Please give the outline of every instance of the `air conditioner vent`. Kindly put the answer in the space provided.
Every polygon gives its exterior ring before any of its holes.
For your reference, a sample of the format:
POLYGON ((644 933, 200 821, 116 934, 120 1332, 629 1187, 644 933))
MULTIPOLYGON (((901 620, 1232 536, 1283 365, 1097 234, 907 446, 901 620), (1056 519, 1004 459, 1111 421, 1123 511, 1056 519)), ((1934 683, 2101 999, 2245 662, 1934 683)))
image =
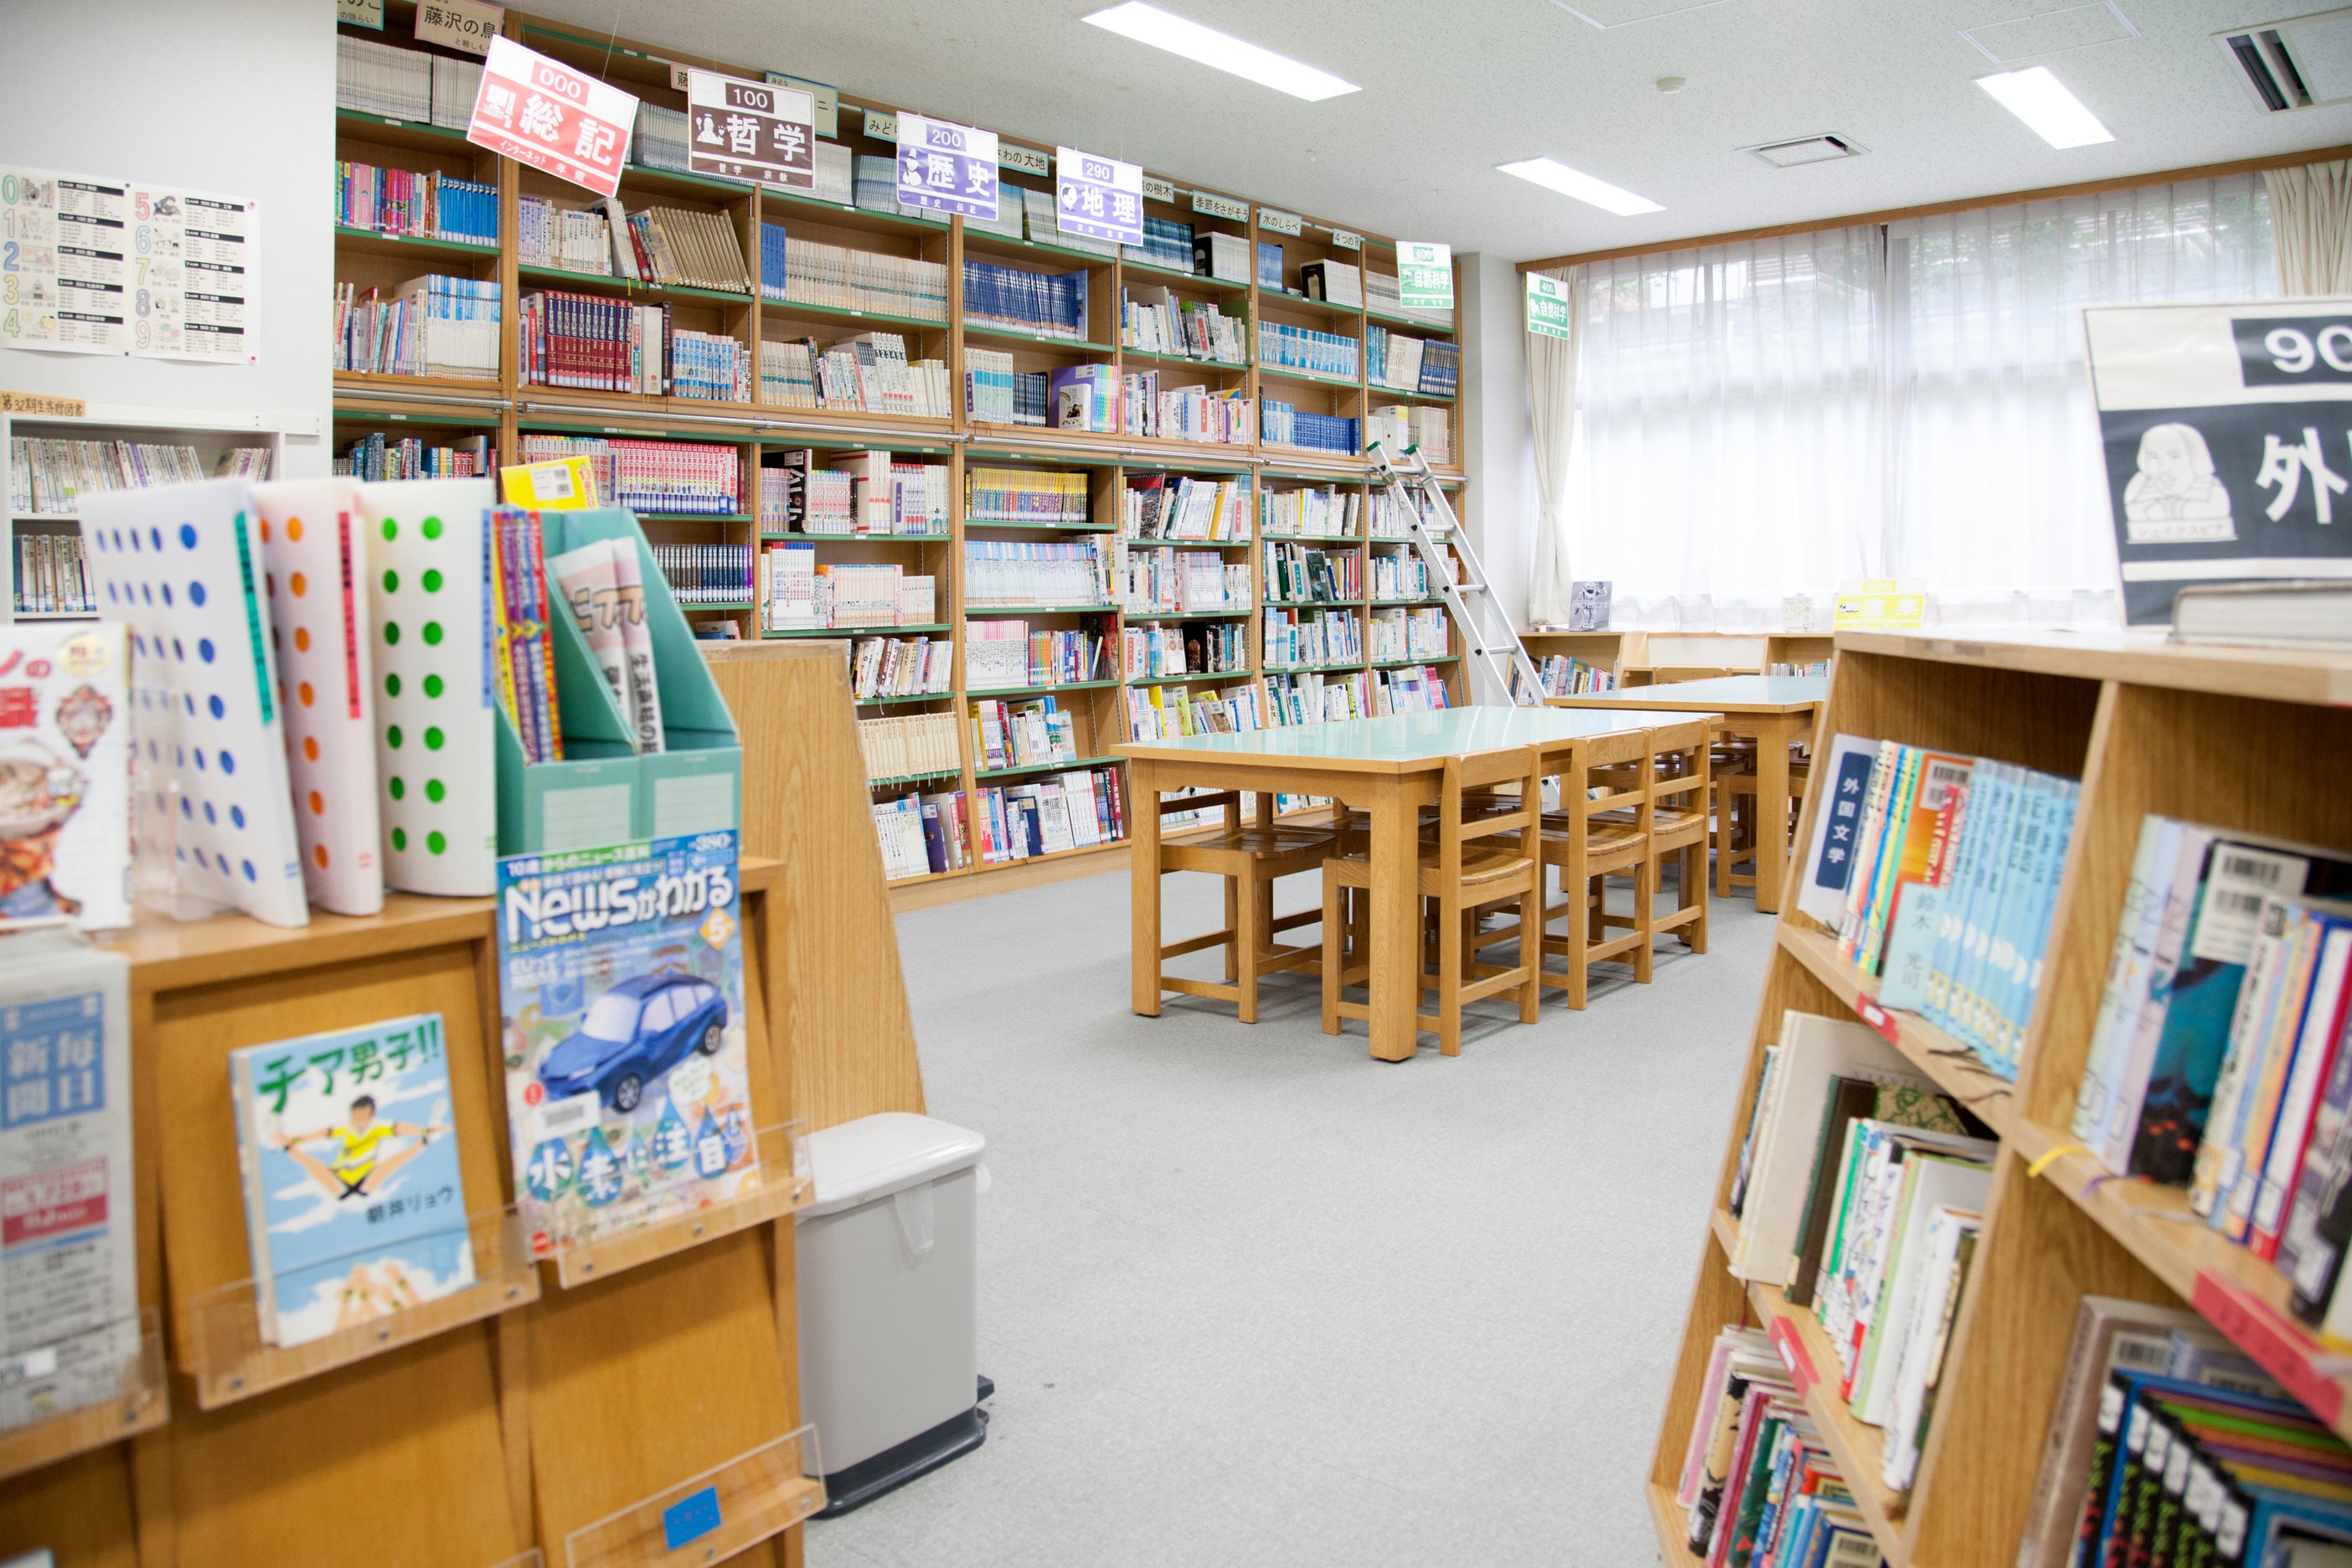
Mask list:
POLYGON ((2270 114, 2352 101, 2352 8, 2215 34, 2216 38, 2233 63, 2260 107, 2270 114))
POLYGON ((1867 150, 1847 138, 1831 134, 1822 134, 1753 146, 1742 149, 1775 167, 1783 168, 1862 155, 1867 150))

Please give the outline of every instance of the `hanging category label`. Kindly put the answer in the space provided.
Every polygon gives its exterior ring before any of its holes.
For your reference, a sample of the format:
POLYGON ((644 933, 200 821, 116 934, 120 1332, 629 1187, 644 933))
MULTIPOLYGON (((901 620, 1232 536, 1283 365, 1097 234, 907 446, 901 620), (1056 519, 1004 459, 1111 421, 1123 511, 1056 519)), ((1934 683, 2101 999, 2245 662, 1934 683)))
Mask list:
POLYGON ((1249 216, 1248 204, 1244 202, 1196 190, 1191 194, 1191 206, 1194 212, 1237 222, 1247 223, 1249 216))
POLYGON ((1331 231, 1333 248, 1352 251, 1360 251, 1362 247, 1362 237, 1360 234, 1334 227, 1331 231))
POLYGON ((2193 584, 2308 578, 2352 579, 2352 300, 2297 299, 2263 303, 2090 308, 2084 313, 2126 618, 2134 624, 2165 624, 2178 591, 2193 584))
POLYGON ((501 35, 506 7, 482 0, 421 0, 416 11, 414 35, 418 41, 435 44, 479 57, 488 55, 490 40, 501 35))
POLYGON ((817 134, 824 137, 833 137, 838 134, 838 91, 833 86, 776 71, 769 71, 764 73, 766 81, 807 91, 812 97, 814 110, 814 125, 817 134))
POLYGON ((902 112, 896 117, 897 161, 897 196, 902 205, 993 220, 999 214, 998 140, 994 132, 902 112))
POLYGON ((122 354, 129 345, 128 187, 124 182, 24 169, 0 168, 0 346, 81 353, 122 354))
POLYGON ((1397 247, 1401 307, 1408 310, 1418 309, 1452 310, 1455 305, 1450 245, 1400 241, 1397 247))
POLYGON ((638 105, 637 98, 501 37, 491 40, 467 135, 469 142, 606 196, 616 195, 638 105))
POLYGON ((807 192, 815 188, 814 96, 794 88, 749 81, 698 68, 688 71, 688 164, 690 172, 807 192))
POLYGON ((1530 334, 1569 340, 1574 338, 1568 281, 1535 273, 1526 274, 1526 331, 1530 334))
POLYGON ((131 353, 143 356, 217 363, 248 363, 257 362, 257 271, 255 261, 257 220, 255 202, 229 196, 136 183, 131 187, 132 272, 131 353))
POLYGON ((997 161, 1000 166, 1044 177, 1052 172, 1052 164, 1047 154, 1042 151, 999 141, 997 161))
POLYGON ((1143 245, 1143 176, 1139 166, 1065 146, 1056 149, 1056 222, 1059 232, 1132 246, 1143 245))
POLYGON ((1146 175, 1142 183, 1142 190, 1146 199, 1172 205, 1176 197, 1176 189, 1172 182, 1146 175))
POLYGON ((1302 220, 1299 216, 1276 209, 1259 207, 1257 216, 1258 225, 1264 232, 1296 237, 1301 233, 1302 220))
POLYGON ((357 26, 381 31, 384 28, 383 0, 336 0, 337 24, 357 26))

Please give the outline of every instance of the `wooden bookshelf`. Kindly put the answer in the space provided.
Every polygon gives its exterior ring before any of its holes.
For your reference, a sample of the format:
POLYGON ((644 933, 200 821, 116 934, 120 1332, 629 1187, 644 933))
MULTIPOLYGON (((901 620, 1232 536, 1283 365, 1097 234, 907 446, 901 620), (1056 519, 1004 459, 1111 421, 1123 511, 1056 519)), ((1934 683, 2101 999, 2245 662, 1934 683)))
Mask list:
POLYGON ((1834 639, 1829 635, 1765 633, 1658 631, 1614 628, 1597 631, 1574 631, 1538 625, 1522 635, 1528 652, 1538 662, 1549 656, 1568 656, 1611 673, 1620 688, 1727 674, 1767 673, 1775 666, 1816 664, 1830 658, 1834 639))
MULTIPOLYGON (((2182 1190, 2111 1178, 2067 1131, 2142 819, 2151 812, 2352 849, 2352 798, 2323 783, 2352 742, 2352 656, 2171 646, 2148 634, 2117 632, 1969 638, 1925 634, 1841 634, 1817 743, 1840 731, 1987 756, 2083 780, 2081 805, 2062 872, 2041 990, 2013 1085, 1987 1071, 1958 1041, 1921 1017, 1881 1007, 1878 984, 1839 958, 1834 940, 1794 909, 1799 866, 1791 868, 1646 1492, 1666 1562, 1690 1563, 1675 1494, 1712 1340, 1722 1327, 1744 1321, 1774 1330, 1803 1386, 1806 1363, 1835 1371, 1811 1313, 1727 1272, 1738 1228, 1726 1209, 1767 1048, 1790 1008, 1865 1022, 1992 1131, 1999 1144, 1983 1227, 1953 1329, 1935 1418, 1907 1496, 1882 1486, 1877 1430, 1854 1422, 1830 1388, 1806 1387, 1806 1399, 1893 1568, 2007 1568, 2023 1528, 2082 1295, 2110 1294, 2198 1310, 2340 1433, 2352 1437, 2352 1377, 2342 1347, 2324 1343, 2288 1317, 2284 1278, 2189 1215, 2182 1190)), ((1798 842, 1809 842, 1818 795, 1809 798, 1798 842)))

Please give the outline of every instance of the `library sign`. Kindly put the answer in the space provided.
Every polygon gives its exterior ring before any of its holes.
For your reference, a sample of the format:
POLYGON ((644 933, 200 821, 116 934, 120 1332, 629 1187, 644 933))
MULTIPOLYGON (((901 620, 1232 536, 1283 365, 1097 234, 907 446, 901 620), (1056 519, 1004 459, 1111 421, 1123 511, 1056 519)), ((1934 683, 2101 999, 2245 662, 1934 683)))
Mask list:
POLYGON ((1526 332, 1563 340, 1573 340, 1574 333, 1568 281, 1531 272, 1526 275, 1526 332))
POLYGON ((2264 302, 2090 308, 2084 312, 2090 369, 2127 619, 2134 624, 2165 624, 2179 589, 2199 583, 2305 578, 2352 579, 2352 299, 2296 299, 2264 302))
POLYGON ((1454 279, 1449 244, 1400 241, 1397 247, 1401 308, 1408 310, 1420 309, 1451 310, 1454 308, 1454 279))
POLYGON ((467 141, 605 196, 616 196, 639 101, 634 96, 502 37, 491 39, 467 134, 467 141))
POLYGON ((1143 245, 1143 177, 1140 166, 1062 146, 1057 148, 1055 165, 1057 188, 1056 222, 1058 232, 1129 246, 1143 245))
POLYGON ((902 205, 990 220, 999 216, 998 138, 993 132, 903 112, 896 116, 897 154, 897 196, 902 205))
POLYGON ((693 68, 688 71, 688 164, 690 173, 753 183, 762 182, 785 189, 813 193, 815 186, 815 101, 813 94, 789 86, 757 83, 693 68))

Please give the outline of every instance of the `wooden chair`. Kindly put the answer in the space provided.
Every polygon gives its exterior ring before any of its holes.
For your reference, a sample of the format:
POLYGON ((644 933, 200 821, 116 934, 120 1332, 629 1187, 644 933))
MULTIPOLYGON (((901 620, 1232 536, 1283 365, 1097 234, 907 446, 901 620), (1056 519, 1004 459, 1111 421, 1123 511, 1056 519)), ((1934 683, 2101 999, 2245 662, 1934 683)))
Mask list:
POLYGON ((1543 919, 1541 985, 1565 991, 1571 1010, 1587 1006, 1590 967, 1596 963, 1619 959, 1633 965, 1637 982, 1648 983, 1651 966, 1649 914, 1655 901, 1654 864, 1649 853, 1651 757, 1648 731, 1578 739, 1563 759, 1556 752, 1551 769, 1560 777, 1560 807, 1542 818, 1543 867, 1557 871, 1560 901, 1547 905, 1543 919), (1625 934, 1609 935, 1604 900, 1606 877, 1629 874, 1634 881, 1634 924, 1625 934), (1554 971, 1548 962, 1558 955, 1566 967, 1554 971), (1552 922, 1564 919, 1568 929, 1556 934, 1552 922))
MULTIPOLYGON (((1715 895, 1726 899, 1737 889, 1755 886, 1753 868, 1761 834, 1769 826, 1758 822, 1759 782, 1751 766, 1717 774, 1715 781, 1717 831, 1715 867, 1715 895), (1748 872, 1736 869, 1738 865, 1750 866, 1748 872)), ((1780 826, 1786 842, 1791 842, 1809 784, 1810 769, 1806 762, 1791 759, 1789 770, 1790 819, 1780 826)))
POLYGON ((1179 832, 1161 838, 1157 874, 1195 870, 1224 879, 1224 924, 1222 930, 1161 946, 1159 963, 1214 946, 1224 949, 1225 979, 1220 983, 1159 974, 1160 989, 1236 1003, 1240 1022, 1256 1023, 1258 981, 1268 973, 1318 968, 1324 945, 1280 946, 1273 942, 1276 933, 1318 921, 1321 911, 1313 908, 1277 917, 1272 910, 1272 887, 1278 878, 1316 870, 1331 851, 1335 837, 1329 827, 1278 825, 1273 821, 1273 795, 1258 792, 1254 823, 1243 822, 1239 791, 1165 798, 1158 803, 1161 816, 1208 808, 1222 810, 1223 825, 1179 832))
MULTIPOLYGON (((1538 1016, 1542 886, 1539 850, 1542 765, 1540 750, 1531 747, 1447 759, 1433 842, 1420 844, 1416 879, 1418 896, 1434 904, 1436 950, 1433 973, 1413 960, 1420 990, 1436 993, 1436 1010, 1415 1012, 1421 1026, 1437 1033, 1443 1055, 1460 1055, 1463 1005, 1506 992, 1517 992, 1522 1023, 1535 1023, 1538 1016), (1481 963, 1477 952, 1511 935, 1510 928, 1481 935, 1475 929, 1478 910, 1507 901, 1518 904, 1519 954, 1512 965, 1481 963), (1506 782, 1517 784, 1521 793, 1506 809, 1490 786, 1506 782)), ((1371 865, 1361 844, 1347 847, 1324 863, 1322 1005, 1323 1032, 1337 1035, 1345 1017, 1369 1021, 1370 1006, 1344 1000, 1345 987, 1369 982, 1371 963, 1362 920, 1370 901, 1371 865)))
POLYGON ((1660 870, 1669 857, 1676 860, 1676 908, 1667 915, 1652 917, 1652 935, 1678 931, 1694 953, 1707 952, 1707 856, 1710 812, 1715 801, 1710 785, 1710 722, 1702 717, 1651 730, 1653 816, 1649 852, 1654 869, 1651 880, 1653 894, 1664 885, 1660 870))

